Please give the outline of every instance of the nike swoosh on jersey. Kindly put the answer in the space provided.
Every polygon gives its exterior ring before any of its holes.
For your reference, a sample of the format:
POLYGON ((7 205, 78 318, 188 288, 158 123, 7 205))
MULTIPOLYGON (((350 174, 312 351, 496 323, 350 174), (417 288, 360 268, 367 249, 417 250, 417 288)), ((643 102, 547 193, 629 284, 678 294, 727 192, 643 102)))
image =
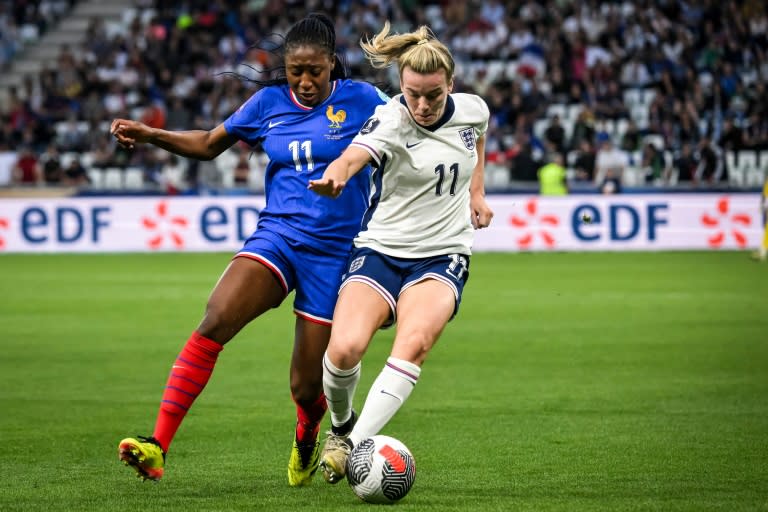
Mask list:
POLYGON ((414 147, 420 144, 423 141, 417 141, 419 142, 411 143, 406 143, 406 148, 409 149, 414 147))
POLYGON ((270 129, 276 126, 285 122, 285 121, 272 122, 270 121, 268 125, 268 126, 270 129))

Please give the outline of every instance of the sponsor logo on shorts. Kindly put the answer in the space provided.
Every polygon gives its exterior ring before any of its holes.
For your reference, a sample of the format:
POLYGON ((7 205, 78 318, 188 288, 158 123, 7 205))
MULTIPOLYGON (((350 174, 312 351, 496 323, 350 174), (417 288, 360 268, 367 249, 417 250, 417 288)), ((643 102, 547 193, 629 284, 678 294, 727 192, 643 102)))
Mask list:
POLYGON ((350 273, 354 272, 358 270, 363 266, 365 258, 365 256, 360 256, 351 262, 349 269, 350 273))

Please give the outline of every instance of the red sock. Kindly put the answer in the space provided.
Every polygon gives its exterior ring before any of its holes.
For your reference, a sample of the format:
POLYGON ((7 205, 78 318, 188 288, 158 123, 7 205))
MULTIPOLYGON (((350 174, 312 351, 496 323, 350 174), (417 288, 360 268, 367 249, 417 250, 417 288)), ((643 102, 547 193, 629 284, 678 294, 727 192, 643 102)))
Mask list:
POLYGON ((210 378, 219 353, 224 348, 220 344, 201 335, 195 331, 187 341, 174 363, 163 394, 153 436, 166 452, 177 430, 193 402, 202 391, 210 378))
POLYGON ((314 441, 317 437, 322 419, 327 409, 327 405, 325 395, 321 394, 319 398, 308 407, 304 408, 296 402, 297 416, 296 437, 298 442, 305 442, 314 441))

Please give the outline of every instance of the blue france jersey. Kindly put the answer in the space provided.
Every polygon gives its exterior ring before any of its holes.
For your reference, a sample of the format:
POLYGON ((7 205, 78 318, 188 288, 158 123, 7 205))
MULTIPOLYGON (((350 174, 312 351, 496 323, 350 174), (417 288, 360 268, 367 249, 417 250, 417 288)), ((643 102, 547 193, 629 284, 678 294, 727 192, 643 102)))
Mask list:
POLYGON ((270 86, 258 91, 223 123, 227 133, 252 146, 260 142, 269 159, 265 181, 266 205, 259 216, 258 229, 270 229, 290 239, 326 250, 348 250, 354 237, 360 229, 362 216, 368 204, 370 171, 361 172, 349 181, 343 194, 336 199, 321 196, 307 189, 309 180, 321 178, 328 164, 338 157, 378 106, 386 102, 387 97, 371 84, 344 79, 333 81, 331 94, 324 102, 312 108, 301 105, 287 85, 270 86))

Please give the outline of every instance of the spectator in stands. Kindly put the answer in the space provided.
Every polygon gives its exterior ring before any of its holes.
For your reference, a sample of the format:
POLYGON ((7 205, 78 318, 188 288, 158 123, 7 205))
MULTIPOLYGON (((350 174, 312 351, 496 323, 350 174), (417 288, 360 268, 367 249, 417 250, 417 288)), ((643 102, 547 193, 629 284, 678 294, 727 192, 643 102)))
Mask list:
POLYGON ((165 192, 170 195, 176 195, 186 190, 188 186, 186 182, 186 167, 177 155, 170 153, 162 165, 159 178, 159 183, 165 192))
POLYGON ((245 150, 240 150, 237 163, 234 169, 234 177, 233 179, 235 187, 240 188, 247 188, 249 184, 250 169, 249 158, 249 153, 245 150))
POLYGON ((695 178, 695 174, 698 164, 695 158, 692 144, 689 142, 684 142, 674 158, 673 165, 673 169, 677 172, 678 182, 684 182, 688 183, 693 182, 695 178))
POLYGON ((609 194, 617 194, 621 192, 621 180, 615 173, 613 169, 608 169, 605 173, 603 178, 599 184, 598 188, 600 193, 608 195, 609 194))
POLYGON ((634 152, 639 150, 642 146, 642 136, 635 121, 630 118, 626 129, 620 138, 620 142, 619 146, 621 150, 628 152, 634 152))
POLYGON ((594 125, 595 121, 594 116, 591 110, 585 107, 580 111, 574 124, 569 144, 569 149, 573 150, 579 147, 582 140, 594 141, 596 131, 594 125))
POLYGON ((724 121, 720 136, 718 140, 718 146, 724 151, 738 151, 744 148, 744 138, 743 131, 737 126, 732 118, 726 118, 724 121))
POLYGON ((98 134, 97 144, 92 152, 92 163, 93 167, 100 168, 119 167, 124 168, 128 165, 131 155, 128 150, 118 145, 111 144, 109 139, 102 134, 98 134))
POLYGON ((667 167, 664 156, 663 151, 651 142, 647 142, 643 148, 640 166, 644 174, 645 182, 649 184, 660 184, 668 179, 667 167))
POLYGON ((617 193, 620 187, 615 186, 614 182, 620 183, 623 177, 623 174, 628 164, 628 159, 626 154, 622 151, 614 146, 612 139, 607 133, 601 132, 597 138, 599 146, 596 157, 595 170, 595 183, 602 189, 607 186, 609 188, 613 187, 617 193))
POLYGON ((624 103, 622 92, 618 83, 614 80, 609 80, 603 92, 598 92, 596 98, 595 115, 600 118, 604 118, 614 120, 629 118, 629 113, 627 108, 624 103))
POLYGON ((533 149, 529 137, 521 134, 517 137, 521 141, 516 143, 513 156, 510 161, 510 180, 515 181, 533 182, 537 181, 537 173, 541 163, 535 159, 533 155, 533 149))
POLYGON ((756 150, 768 150, 768 117, 762 117, 757 113, 752 113, 748 118, 744 132, 744 146, 749 149, 756 150))
POLYGON ((575 178, 578 181, 593 183, 596 163, 596 153, 593 145, 590 140, 582 139, 573 162, 573 167, 576 173, 575 178))
POLYGON ((694 183, 699 184, 705 183, 711 185, 716 184, 726 177, 726 173, 721 149, 711 141, 711 137, 705 134, 700 141, 697 154, 697 167, 694 176, 694 183))
POLYGON ((543 196, 558 196, 567 195, 568 189, 566 179, 566 171, 562 153, 557 151, 553 151, 549 153, 547 160, 549 162, 538 169, 539 193, 543 196))
POLYGON ((166 122, 166 128, 170 130, 177 130, 186 129, 192 123, 192 117, 188 109, 184 107, 182 99, 177 96, 173 96, 170 101, 170 106, 167 113, 166 122))
POLYGON ((79 158, 80 157, 74 157, 64 169, 63 174, 63 184, 69 186, 77 186, 77 187, 89 185, 91 181, 79 158))
POLYGON ((25 186, 43 184, 43 174, 37 157, 30 147, 24 146, 18 153, 18 157, 13 169, 13 183, 19 185, 25 186))
POLYGON ((57 143, 60 150, 64 152, 83 152, 90 149, 87 143, 87 138, 85 132, 79 128, 76 114, 72 113, 67 120, 62 122, 61 128, 57 136, 57 143))
POLYGON ((627 88, 644 88, 651 84, 652 81, 646 65, 645 63, 641 61, 639 54, 635 53, 626 62, 622 67, 620 79, 622 85, 627 88))
POLYGON ((14 169, 17 161, 17 154, 15 151, 11 151, 9 146, 0 141, 0 187, 8 186, 12 184, 13 182, 14 169))
POLYGON ((60 184, 63 180, 63 169, 61 163, 60 155, 56 145, 52 143, 48 147, 44 153, 40 157, 40 164, 42 169, 44 182, 48 185, 53 185, 60 184))
POLYGON ((556 114, 552 116, 550 124, 545 128, 544 137, 547 142, 551 144, 552 149, 563 154, 566 148, 566 132, 560 120, 560 116, 556 114))

